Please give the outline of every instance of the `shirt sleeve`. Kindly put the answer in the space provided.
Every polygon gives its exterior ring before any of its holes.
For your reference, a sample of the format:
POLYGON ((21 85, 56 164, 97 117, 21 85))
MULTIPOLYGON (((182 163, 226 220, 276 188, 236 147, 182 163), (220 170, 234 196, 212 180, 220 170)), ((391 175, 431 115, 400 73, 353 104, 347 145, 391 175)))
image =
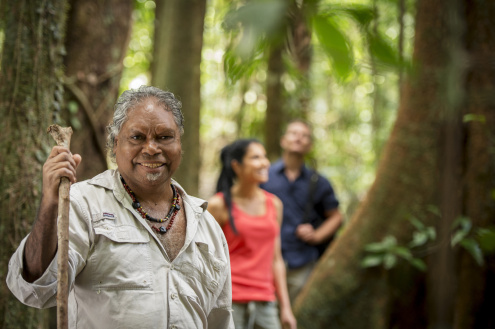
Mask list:
MULTIPOLYGON (((6 282, 8 287, 17 299, 26 305, 37 308, 46 308, 56 306, 57 282, 57 273, 58 269, 57 260, 57 253, 43 275, 32 283, 25 281, 22 275, 23 269, 23 256, 27 237, 25 237, 20 244, 18 248, 9 261, 9 267, 6 282)), ((83 213, 71 196, 71 204, 69 228, 69 267, 68 271, 69 291, 72 289, 76 275, 85 267, 85 258, 89 249, 89 241, 86 223, 83 218, 83 213)))
POLYGON ((230 260, 228 248, 226 241, 224 236, 222 236, 224 253, 227 260, 227 265, 225 271, 227 271, 227 276, 223 287, 215 304, 210 312, 208 316, 208 327, 217 328, 234 329, 234 324, 232 314, 232 286, 231 279, 230 260))
POLYGON ((323 206, 324 211, 327 211, 337 209, 339 206, 339 202, 336 196, 333 188, 330 182, 325 178, 320 175, 319 178, 319 188, 318 188, 321 194, 321 202, 323 206))

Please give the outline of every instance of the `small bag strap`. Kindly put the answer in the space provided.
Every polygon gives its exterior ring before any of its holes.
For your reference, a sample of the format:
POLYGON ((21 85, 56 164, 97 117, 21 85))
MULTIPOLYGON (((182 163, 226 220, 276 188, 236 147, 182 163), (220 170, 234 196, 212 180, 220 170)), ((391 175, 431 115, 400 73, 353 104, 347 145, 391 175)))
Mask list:
POLYGON ((308 192, 308 198, 306 202, 304 216, 304 222, 309 224, 310 220, 310 215, 313 207, 314 195, 315 193, 318 180, 318 175, 315 169, 311 169, 311 175, 309 183, 308 192))

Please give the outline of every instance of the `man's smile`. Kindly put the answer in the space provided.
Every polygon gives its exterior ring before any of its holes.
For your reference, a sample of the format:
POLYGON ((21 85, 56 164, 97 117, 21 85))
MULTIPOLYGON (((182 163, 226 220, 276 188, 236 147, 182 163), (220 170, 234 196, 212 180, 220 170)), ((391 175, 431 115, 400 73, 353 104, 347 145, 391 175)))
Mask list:
POLYGON ((138 163, 141 165, 148 168, 156 168, 160 167, 164 165, 164 163, 138 163))

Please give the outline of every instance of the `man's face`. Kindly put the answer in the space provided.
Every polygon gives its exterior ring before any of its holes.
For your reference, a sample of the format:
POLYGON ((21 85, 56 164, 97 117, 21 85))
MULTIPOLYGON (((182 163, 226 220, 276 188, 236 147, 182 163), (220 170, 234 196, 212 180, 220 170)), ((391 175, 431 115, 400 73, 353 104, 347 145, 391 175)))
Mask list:
POLYGON ((119 171, 129 185, 135 188, 143 189, 152 188, 157 185, 168 183, 181 162, 181 145, 180 132, 171 112, 166 110, 162 106, 157 104, 155 98, 149 98, 142 101, 129 110, 128 119, 123 125, 121 130, 116 138, 114 150, 119 171))
POLYGON ((312 146, 311 132, 308 126, 301 122, 294 122, 289 124, 285 133, 281 139, 281 146, 283 150, 290 153, 294 153, 298 154, 303 155, 307 154, 310 150, 312 146))

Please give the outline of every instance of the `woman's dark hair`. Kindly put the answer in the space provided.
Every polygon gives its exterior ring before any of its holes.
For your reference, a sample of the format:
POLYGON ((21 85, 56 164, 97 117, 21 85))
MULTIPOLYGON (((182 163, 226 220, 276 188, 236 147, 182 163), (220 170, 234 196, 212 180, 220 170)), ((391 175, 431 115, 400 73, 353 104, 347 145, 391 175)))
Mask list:
POLYGON ((245 155, 250 144, 254 143, 261 144, 260 140, 254 139, 239 139, 224 147, 221 151, 220 158, 222 166, 221 172, 217 184, 216 192, 222 192, 228 212, 230 225, 233 231, 236 235, 238 234, 232 214, 232 204, 231 187, 233 186, 236 175, 232 167, 232 161, 235 160, 240 163, 245 155))

